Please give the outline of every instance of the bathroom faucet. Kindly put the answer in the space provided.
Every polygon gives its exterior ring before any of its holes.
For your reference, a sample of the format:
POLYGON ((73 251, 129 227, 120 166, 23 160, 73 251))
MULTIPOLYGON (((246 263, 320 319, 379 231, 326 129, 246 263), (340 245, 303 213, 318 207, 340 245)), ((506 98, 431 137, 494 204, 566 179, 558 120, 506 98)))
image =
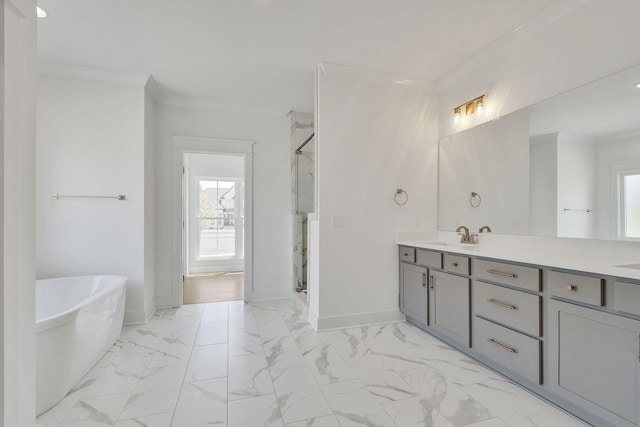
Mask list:
POLYGON ((485 225, 486 226, 483 226, 479 229, 479 233, 483 233, 484 231, 488 232, 492 232, 492 231, 490 227, 485 225))
POLYGON ((474 233, 470 235, 469 230, 467 227, 462 225, 462 226, 457 227, 456 232, 461 235, 461 238, 460 243, 468 243, 475 244, 476 242, 474 233))

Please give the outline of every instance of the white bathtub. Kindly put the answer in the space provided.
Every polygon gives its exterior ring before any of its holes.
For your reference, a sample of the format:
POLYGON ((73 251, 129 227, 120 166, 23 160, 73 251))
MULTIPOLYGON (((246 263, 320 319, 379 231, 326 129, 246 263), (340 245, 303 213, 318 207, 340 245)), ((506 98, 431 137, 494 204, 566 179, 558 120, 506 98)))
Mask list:
POLYGON ((81 276, 40 280, 36 281, 35 301, 36 311, 36 407, 38 415, 52 407, 68 393, 96 363, 116 341, 121 332, 123 321, 125 301, 126 277, 118 276, 81 276))

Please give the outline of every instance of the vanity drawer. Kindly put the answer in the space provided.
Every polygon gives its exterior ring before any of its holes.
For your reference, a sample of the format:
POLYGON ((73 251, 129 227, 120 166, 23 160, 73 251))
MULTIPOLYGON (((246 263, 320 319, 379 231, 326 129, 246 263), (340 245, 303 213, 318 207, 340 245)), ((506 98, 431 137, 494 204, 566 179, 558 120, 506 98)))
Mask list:
POLYGON ((416 263, 423 266, 436 268, 441 269, 442 267, 442 253, 440 252, 421 249, 417 249, 416 256, 416 263))
POLYGON ((473 346, 476 351, 482 355, 537 384, 541 384, 541 342, 535 339, 475 316, 474 321, 473 346))
POLYGON ((595 305, 602 306, 604 302, 603 300, 604 294, 603 290, 604 284, 604 280, 600 278, 553 271, 549 271, 547 274, 548 290, 550 294, 555 296, 585 303, 595 305))
POLYGON ((630 313, 640 315, 640 284, 627 283, 619 281, 615 281, 613 284, 613 303, 610 305, 613 309, 630 313))
POLYGON ((539 296, 482 282, 474 281, 473 286, 473 306, 475 310, 475 314, 501 323, 529 334, 537 336, 541 336, 541 297, 539 296))
POLYGON ((399 252, 399 257, 401 261, 403 261, 413 263, 415 262, 415 257, 416 249, 411 247, 401 246, 400 245, 399 252))
POLYGON ((499 262, 486 260, 474 260, 473 273, 475 277, 495 282, 514 286, 538 292, 541 288, 540 271, 538 268, 499 262))
POLYGON ((467 275, 471 274, 470 273, 470 260, 468 257, 446 253, 443 256, 443 267, 445 271, 467 275))

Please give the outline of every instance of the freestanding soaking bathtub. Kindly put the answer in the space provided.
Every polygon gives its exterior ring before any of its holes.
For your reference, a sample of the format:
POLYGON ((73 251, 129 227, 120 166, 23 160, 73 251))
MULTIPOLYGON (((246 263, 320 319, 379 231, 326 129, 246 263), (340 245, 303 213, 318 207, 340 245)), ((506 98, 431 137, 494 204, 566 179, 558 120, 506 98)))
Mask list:
POLYGON ((126 276, 80 276, 72 277, 37 280, 35 291, 36 325, 36 407, 38 415, 52 407, 68 393, 96 363, 116 341, 121 332, 124 314, 126 287, 126 276))

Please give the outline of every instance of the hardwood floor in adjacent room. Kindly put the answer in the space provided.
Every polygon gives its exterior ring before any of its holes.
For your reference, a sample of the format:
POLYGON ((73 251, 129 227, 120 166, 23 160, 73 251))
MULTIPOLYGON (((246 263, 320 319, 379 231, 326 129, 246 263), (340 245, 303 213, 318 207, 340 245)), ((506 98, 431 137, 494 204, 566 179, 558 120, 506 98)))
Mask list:
POLYGON ((229 273, 222 272, 208 274, 190 275, 185 277, 183 296, 184 304, 193 304, 244 300, 243 292, 244 276, 243 272, 235 272, 229 273))

